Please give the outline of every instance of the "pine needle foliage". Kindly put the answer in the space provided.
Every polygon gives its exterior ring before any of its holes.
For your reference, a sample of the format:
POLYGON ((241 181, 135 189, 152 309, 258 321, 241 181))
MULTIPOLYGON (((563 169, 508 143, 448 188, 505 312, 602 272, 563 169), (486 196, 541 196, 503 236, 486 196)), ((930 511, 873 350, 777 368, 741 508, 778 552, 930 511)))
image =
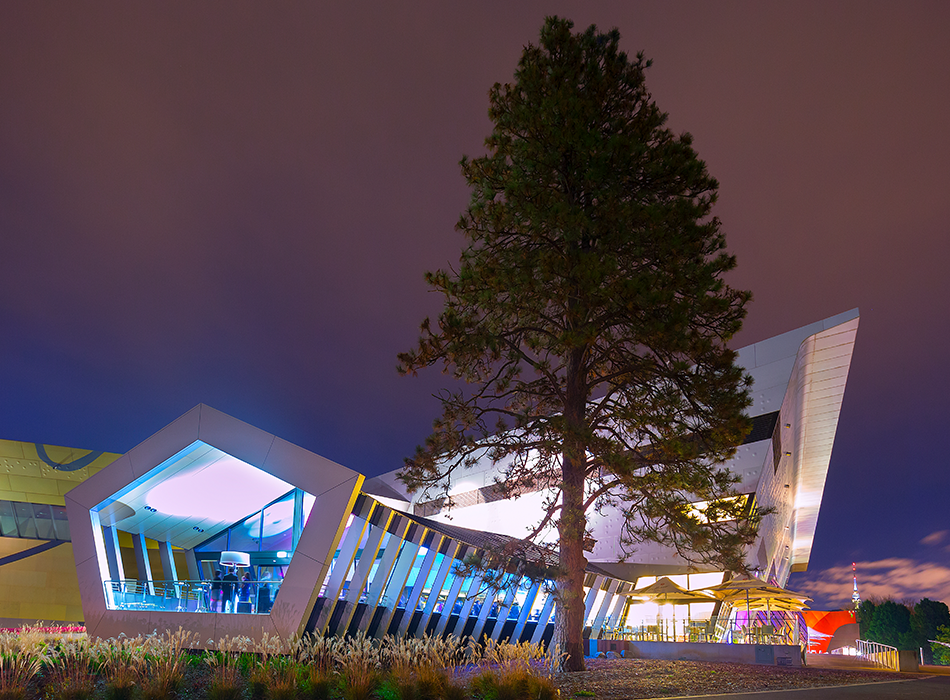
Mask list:
POLYGON ((744 570, 743 548, 752 541, 758 516, 740 513, 729 499, 738 480, 721 466, 748 433, 748 382, 725 343, 739 330, 751 294, 727 286, 723 276, 735 266, 718 219, 711 214, 718 186, 694 151, 690 134, 674 135, 645 85, 648 60, 621 52, 618 30, 574 32, 570 21, 552 16, 545 21, 538 44, 526 46, 512 83, 491 88, 489 115, 494 125, 485 156, 460 161, 472 198, 457 225, 467 242, 457 268, 427 273, 427 282, 445 298, 437 323, 425 319, 417 348, 399 355, 399 371, 409 374, 437 365, 465 388, 441 392, 442 415, 434 422, 434 431, 400 472, 405 485, 451 503, 449 484, 453 472, 487 458, 501 471, 496 484, 504 496, 542 490, 551 495, 531 539, 556 529, 559 544, 557 638, 571 670, 582 668, 584 542, 592 509, 613 509, 623 516, 622 544, 629 553, 643 540, 669 545, 689 560, 735 571, 744 570), (713 511, 699 518, 690 502, 709 502, 713 511))

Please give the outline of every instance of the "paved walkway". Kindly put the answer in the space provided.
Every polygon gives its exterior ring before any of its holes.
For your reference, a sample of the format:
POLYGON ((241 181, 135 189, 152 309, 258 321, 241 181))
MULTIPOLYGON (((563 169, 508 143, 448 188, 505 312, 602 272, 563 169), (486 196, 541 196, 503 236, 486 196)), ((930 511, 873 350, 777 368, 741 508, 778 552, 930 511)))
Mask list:
POLYGON ((873 670, 877 671, 886 670, 872 664, 863 657, 850 656, 830 654, 806 654, 805 661, 807 667, 812 668, 826 668, 848 670, 873 670))
POLYGON ((950 676, 943 675, 888 682, 841 686, 732 694, 697 696, 707 700, 838 700, 859 700, 866 698, 873 700, 947 700, 950 696, 950 676))

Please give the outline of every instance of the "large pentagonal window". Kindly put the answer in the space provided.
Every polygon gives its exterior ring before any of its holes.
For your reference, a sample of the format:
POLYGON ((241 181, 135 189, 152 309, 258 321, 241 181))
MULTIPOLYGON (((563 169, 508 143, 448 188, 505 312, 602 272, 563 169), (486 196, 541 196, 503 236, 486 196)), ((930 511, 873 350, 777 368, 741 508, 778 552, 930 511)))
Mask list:
POLYGON ((205 406, 198 406, 71 490, 65 498, 87 629, 92 636, 105 637, 176 628, 179 624, 201 635, 201 641, 238 634, 260 639, 265 632, 289 639, 302 633, 316 601, 319 582, 323 580, 362 482, 360 474, 205 406))
POLYGON ((98 523, 108 557, 109 577, 104 582, 107 609, 141 609, 210 612, 268 613, 285 575, 315 500, 314 496, 199 439, 91 509, 91 515, 98 523))

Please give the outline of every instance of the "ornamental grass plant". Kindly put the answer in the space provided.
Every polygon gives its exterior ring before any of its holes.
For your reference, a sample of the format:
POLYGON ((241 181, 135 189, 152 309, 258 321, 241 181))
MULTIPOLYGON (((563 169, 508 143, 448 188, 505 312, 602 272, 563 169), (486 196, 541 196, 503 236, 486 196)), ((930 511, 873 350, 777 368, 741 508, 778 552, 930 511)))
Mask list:
POLYGON ((98 672, 105 682, 105 700, 132 700, 133 694, 137 685, 147 670, 146 639, 142 634, 131 638, 121 633, 117 638, 95 641, 89 649, 98 672))
POLYGON ((289 644, 266 634, 257 643, 244 636, 207 641, 208 651, 190 652, 199 639, 186 630, 92 641, 73 635, 55 637, 29 628, 15 633, 0 633, 0 700, 309 700, 506 700, 526 697, 547 700, 555 695, 550 677, 557 658, 535 645, 479 644, 458 637, 386 638, 379 640, 360 635, 345 638, 308 635, 289 644))
POLYGON ((27 653, 16 651, 0 650, 0 700, 25 700, 27 689, 40 670, 41 666, 40 657, 27 653))
MULTIPOLYGON (((238 636, 219 639, 215 650, 211 651, 206 655, 205 660, 211 670, 212 677, 208 686, 207 694, 208 700, 241 700, 244 688, 244 681, 240 670, 241 660, 253 645, 248 637, 238 636)), ((213 641, 209 639, 209 646, 213 646, 213 641)))
POLYGON ((339 693, 343 700, 370 700, 381 683, 382 657, 381 651, 382 647, 364 634, 360 634, 351 637, 343 638, 335 648, 334 660, 339 674, 339 693))
POLYGON ((501 643, 489 639, 481 649, 478 674, 471 680, 470 689, 476 696, 485 700, 516 700, 527 698, 538 700, 553 700, 559 695, 552 676, 559 667, 563 657, 556 647, 546 652, 540 645, 528 643, 515 644, 501 643))
POLYGON ((191 648, 197 640, 197 635, 180 627, 176 632, 159 636, 156 632, 146 638, 144 651, 147 668, 147 672, 141 680, 141 700, 164 700, 173 696, 182 688, 187 660, 187 650, 191 648))
POLYGON ((45 684, 44 696, 48 700, 89 700, 93 697, 96 687, 96 675, 88 640, 84 638, 68 639, 49 645, 42 659, 42 665, 45 684))

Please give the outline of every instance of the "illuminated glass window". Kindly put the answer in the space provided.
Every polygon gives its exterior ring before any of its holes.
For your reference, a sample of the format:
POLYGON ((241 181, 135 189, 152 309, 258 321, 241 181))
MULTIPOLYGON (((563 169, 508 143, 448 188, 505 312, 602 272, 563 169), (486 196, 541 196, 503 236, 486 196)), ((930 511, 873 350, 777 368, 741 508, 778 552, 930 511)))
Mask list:
POLYGON ((754 507, 754 494, 743 494, 715 501, 702 501, 689 504, 689 515, 702 523, 711 522, 725 522, 736 519, 734 514, 738 512, 741 518, 748 517, 754 507))

